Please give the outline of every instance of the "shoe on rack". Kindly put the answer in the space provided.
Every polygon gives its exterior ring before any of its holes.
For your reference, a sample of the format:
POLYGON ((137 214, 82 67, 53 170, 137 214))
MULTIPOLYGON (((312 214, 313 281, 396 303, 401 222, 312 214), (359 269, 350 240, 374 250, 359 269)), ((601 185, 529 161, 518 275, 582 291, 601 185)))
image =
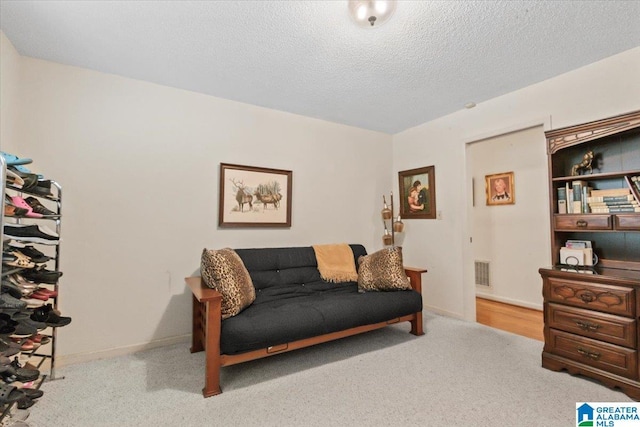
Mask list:
MULTIPOLYGON (((28 368, 19 363, 18 358, 19 357, 15 357, 10 366, 15 370, 15 374, 18 380, 23 382, 28 381, 32 381, 38 379, 40 375, 40 371, 37 369, 28 368)), ((24 407, 20 409, 25 409, 24 407)))
POLYGON ((27 303, 10 295, 10 294, 6 292, 4 293, 0 293, 0 309, 21 309, 26 307, 27 303))
POLYGON ((59 238, 58 234, 50 230, 45 226, 41 225, 21 224, 4 224, 4 235, 10 238, 35 243, 39 243, 49 245, 55 245, 59 243, 59 238))
POLYGON ((3 279, 2 280, 0 290, 1 292, 5 292, 10 294, 13 298, 19 299, 25 296, 22 289, 21 289, 16 285, 7 280, 3 279))
POLYGON ((4 201, 5 205, 4 208, 4 212, 5 216, 10 217, 24 217, 28 213, 29 209, 24 208, 17 206, 9 195, 5 194, 4 201))
POLYGON ((41 343, 36 343, 29 338, 13 337, 10 338, 15 342, 20 344, 21 346, 20 348, 22 352, 27 352, 32 351, 40 347, 41 343))
POLYGON ((7 165, 8 166, 13 166, 24 165, 29 164, 33 162, 32 159, 28 158, 19 158, 18 156, 2 151, 0 151, 0 155, 4 158, 7 165))
POLYGON ((15 355, 19 353, 20 353, 20 345, 17 344, 10 340, 7 340, 0 338, 0 356, 5 356, 7 357, 15 355))
POLYGON ((62 272, 58 271, 46 270, 48 269, 41 267, 43 268, 37 268, 25 270, 21 272, 23 277, 28 280, 37 283, 56 284, 58 280, 63 274, 62 272))
POLYGON ((0 386, 0 404, 2 405, 15 402, 22 398, 26 396, 24 392, 18 389, 14 386, 9 385, 5 384, 0 386))
POLYGON ((12 186, 20 189, 24 186, 25 182, 23 178, 13 171, 11 169, 7 168, 6 179, 8 184, 12 186))
POLYGON ((47 256, 43 253, 32 246, 28 246, 14 241, 11 241, 8 245, 11 249, 17 250, 31 259, 34 263, 41 264, 46 262, 52 259, 52 257, 47 256))
POLYGON ((33 262, 26 256, 17 251, 13 251, 9 252, 3 252, 2 262, 4 265, 21 268, 35 268, 35 263, 33 262))
POLYGON ((12 205, 5 204, 4 207, 4 213, 5 217, 25 217, 26 215, 29 211, 12 205))
POLYGON ((38 344, 44 345, 50 342, 50 337, 46 335, 40 334, 39 333, 29 338, 36 343, 40 343, 38 344))
POLYGON ((25 215, 26 217, 31 218, 42 218, 43 216, 44 215, 34 212, 32 207, 26 202, 26 200, 19 196, 12 196, 11 199, 14 205, 20 208, 24 209, 28 211, 25 215))
POLYGON ((39 288, 28 296, 31 298, 36 299, 44 301, 48 301, 49 299, 57 297, 58 293, 57 291, 51 291, 47 289, 43 288, 39 288))
POLYGON ((36 283, 31 282, 26 279, 21 275, 18 273, 14 273, 10 275, 7 278, 10 282, 22 288, 29 289, 33 291, 38 287, 36 283))
POLYGON ((14 321, 18 321, 24 319, 30 318, 30 316, 32 313, 30 310, 26 309, 2 309, 1 312, 10 316, 14 321))
POLYGON ((29 192, 36 194, 40 196, 51 197, 53 197, 53 194, 51 192, 51 181, 49 180, 38 180, 35 186, 31 187, 29 190, 29 192))
POLYGON ((51 304, 46 304, 48 305, 34 309, 32 314, 31 319, 38 322, 42 322, 51 327, 60 327, 65 326, 71 323, 72 319, 71 317, 65 317, 58 314, 51 304))
POLYGON ((18 409, 27 409, 35 404, 35 401, 25 395, 26 396, 22 398, 17 401, 17 405, 18 409))
MULTIPOLYGON (((37 322, 29 318, 27 319, 21 319, 16 321, 17 324, 13 333, 17 337, 27 337, 31 336, 35 334, 40 330, 46 329, 47 325, 42 322, 37 322)), ((24 350, 21 345, 21 351, 25 351, 24 350)))
POLYGON ((17 322, 10 319, 9 320, 1 319, 0 320, 0 335, 8 335, 13 334, 16 332, 16 328, 17 322))
POLYGON ((21 389, 29 398, 33 399, 37 399, 43 396, 44 395, 43 391, 39 389, 29 388, 21 388, 21 389))
POLYGON ((29 296, 29 298, 44 301, 48 301, 50 298, 51 297, 47 294, 39 293, 37 291, 32 293, 29 296))
POLYGON ((48 209, 43 205, 41 203, 37 198, 33 197, 28 197, 24 200, 30 205, 34 212, 42 214, 44 216, 57 216, 57 213, 48 209))

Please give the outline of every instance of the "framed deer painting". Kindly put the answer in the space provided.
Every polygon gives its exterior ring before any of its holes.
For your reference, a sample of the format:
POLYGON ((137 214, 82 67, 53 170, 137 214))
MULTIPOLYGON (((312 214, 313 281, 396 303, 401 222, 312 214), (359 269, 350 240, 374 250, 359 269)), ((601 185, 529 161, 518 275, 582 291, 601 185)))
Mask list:
POLYGON ((219 227, 291 227, 291 217, 292 171, 221 163, 220 168, 219 215, 219 227))

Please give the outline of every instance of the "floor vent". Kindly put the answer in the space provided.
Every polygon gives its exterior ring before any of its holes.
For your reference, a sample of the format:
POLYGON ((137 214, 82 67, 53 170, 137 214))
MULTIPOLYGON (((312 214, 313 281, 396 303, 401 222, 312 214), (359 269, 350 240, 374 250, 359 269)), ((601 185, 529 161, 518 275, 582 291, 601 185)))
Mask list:
POLYGON ((485 286, 489 287, 490 285, 489 266, 489 262, 485 261, 475 261, 475 284, 481 286, 485 286))

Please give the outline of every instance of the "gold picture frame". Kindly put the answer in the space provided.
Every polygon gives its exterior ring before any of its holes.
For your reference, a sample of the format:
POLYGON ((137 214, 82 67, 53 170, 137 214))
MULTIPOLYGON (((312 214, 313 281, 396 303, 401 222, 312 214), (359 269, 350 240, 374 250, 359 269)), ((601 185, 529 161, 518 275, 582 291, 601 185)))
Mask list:
POLYGON ((514 172, 505 172, 503 173, 493 174, 485 176, 486 206, 494 206, 515 204, 515 187, 514 172))

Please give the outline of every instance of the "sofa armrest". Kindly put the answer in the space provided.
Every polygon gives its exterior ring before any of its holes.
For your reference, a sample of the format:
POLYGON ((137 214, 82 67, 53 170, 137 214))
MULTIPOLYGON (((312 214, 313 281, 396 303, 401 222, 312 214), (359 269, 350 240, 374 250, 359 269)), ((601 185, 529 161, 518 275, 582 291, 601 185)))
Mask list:
POLYGON ((199 276, 184 278, 192 293, 193 312, 192 325, 192 340, 191 353, 205 351, 206 355, 205 380, 205 386, 202 394, 206 397, 221 393, 220 384, 220 368, 221 364, 220 347, 221 321, 221 309, 222 295, 217 290, 207 287, 199 276))
POLYGON ((427 270, 418 268, 410 267, 404 267, 406 275, 409 277, 412 289, 421 294, 422 288, 422 273, 428 272, 427 270))
POLYGON ((216 290, 212 288, 207 287, 202 280, 201 276, 192 276, 185 278, 185 281, 191 290, 194 296, 199 302, 204 303, 209 301, 218 300, 222 300, 222 295, 216 290))

